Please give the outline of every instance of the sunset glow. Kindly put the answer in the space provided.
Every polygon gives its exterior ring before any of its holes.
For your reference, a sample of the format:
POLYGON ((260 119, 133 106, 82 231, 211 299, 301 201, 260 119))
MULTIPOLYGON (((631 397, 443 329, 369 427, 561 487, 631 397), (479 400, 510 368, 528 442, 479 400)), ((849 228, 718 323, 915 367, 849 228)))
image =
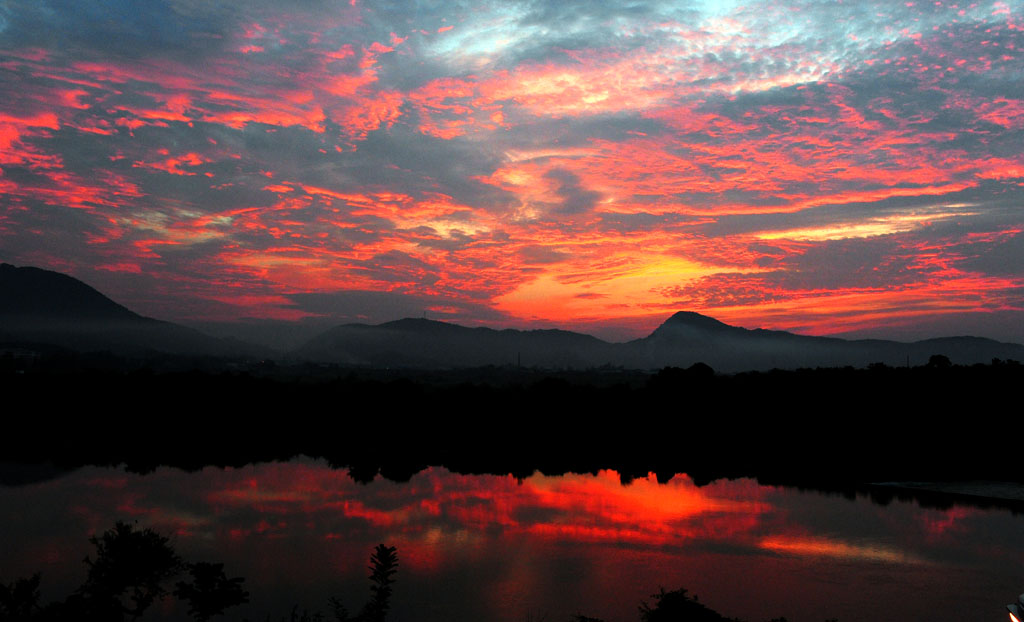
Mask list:
POLYGON ((818 334, 871 333, 899 337, 905 328, 1024 340, 1024 0, 976 2, 644 2, 619 4, 494 1, 478 3, 305 2, 201 3, 165 0, 145 4, 50 0, 0 5, 0 261, 68 272, 142 314, 182 322, 264 319, 380 322, 419 314, 469 325, 529 327, 558 325, 618 338, 644 335, 675 311, 691 309, 733 324, 818 334), (381 304, 360 305, 371 292, 381 304))

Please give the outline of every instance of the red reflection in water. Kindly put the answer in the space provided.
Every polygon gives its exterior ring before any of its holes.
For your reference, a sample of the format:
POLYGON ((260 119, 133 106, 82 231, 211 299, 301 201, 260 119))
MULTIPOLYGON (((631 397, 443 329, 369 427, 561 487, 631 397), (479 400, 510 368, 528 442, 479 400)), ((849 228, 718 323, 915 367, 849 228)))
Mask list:
POLYGON ((307 461, 186 474, 166 468, 145 476, 88 468, 58 480, 0 492, 0 528, 13 535, 0 544, 4 580, 42 570, 46 600, 71 592, 85 573, 76 563, 90 552, 87 536, 110 527, 117 520, 135 520, 170 536, 185 559, 224 561, 228 572, 245 578, 254 600, 238 618, 280 617, 296 603, 323 610, 331 594, 358 608, 366 594, 365 566, 371 549, 379 542, 397 546, 400 560, 394 619, 444 620, 457 619, 522 620, 530 613, 560 620, 578 612, 613 620, 636 620, 636 605, 659 587, 686 587, 723 614, 753 620, 783 615, 792 620, 819 620, 837 616, 845 622, 876 619, 881 612, 911 614, 912 590, 953 594, 968 570, 977 580, 958 587, 963 602, 978 602, 979 594, 1016 589, 1006 568, 1020 566, 1012 551, 1024 548, 1017 518, 980 510, 924 510, 913 504, 895 503, 887 507, 757 485, 750 480, 722 481, 699 488, 683 474, 662 485, 652 476, 623 485, 618 474, 511 477, 458 475, 432 468, 401 484, 379 479, 366 486, 353 482, 345 472, 307 461))
MULTIPOLYGON (((395 497, 388 489, 390 485, 382 482, 372 495, 366 495, 343 474, 303 465, 274 465, 263 471, 260 481, 252 479, 206 493, 207 502, 220 508, 249 509, 263 515, 301 515, 363 520, 372 528, 388 530, 438 543, 438 533, 483 532, 499 529, 504 534, 526 534, 578 541, 632 542, 652 546, 681 543, 697 537, 735 537, 756 527, 758 515, 769 510, 769 505, 756 500, 740 500, 716 495, 712 488, 698 488, 686 476, 678 476, 666 484, 658 484, 653 475, 624 485, 616 472, 604 470, 595 476, 573 474, 557 477, 536 475, 519 482, 511 477, 465 477, 433 469, 419 475, 395 497)), ((324 537, 339 537, 328 532, 324 537)))

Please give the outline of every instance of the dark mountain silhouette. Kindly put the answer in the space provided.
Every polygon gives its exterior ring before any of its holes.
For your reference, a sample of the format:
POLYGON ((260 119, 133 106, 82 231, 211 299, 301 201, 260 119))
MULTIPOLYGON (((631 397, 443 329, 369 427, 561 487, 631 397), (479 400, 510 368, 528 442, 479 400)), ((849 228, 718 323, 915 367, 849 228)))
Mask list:
POLYGON ((425 319, 404 319, 379 325, 349 324, 334 328, 313 339, 295 352, 297 357, 343 364, 373 367, 393 366, 427 368, 477 367, 489 365, 522 365, 532 367, 593 367, 615 362, 616 346, 587 335, 561 330, 535 330, 525 331, 510 329, 473 328, 425 319))
MULTIPOLYGON (((424 319, 405 319, 377 325, 347 324, 325 331, 290 354, 297 359, 359 367, 439 369, 521 365, 534 368, 581 369, 611 366, 639 369, 686 367, 702 362, 721 372, 812 367, 867 366, 875 362, 893 366, 926 364, 934 355, 943 355, 955 364, 989 363, 994 359, 1024 360, 1024 346, 975 337, 953 337, 906 343, 882 340, 854 340, 798 335, 783 331, 735 327, 692 311, 675 313, 647 337, 624 343, 609 343, 588 335, 562 330, 527 330, 474 328, 424 319)), ((0 346, 39 350, 55 346, 80 351, 109 351, 127 354, 157 353, 211 356, 265 356, 264 350, 233 339, 217 339, 190 328, 145 317, 120 305, 74 277, 42 269, 0 264, 0 346)))
MULTIPOLYGON (((629 361, 632 366, 654 368, 668 366, 688 366, 701 361, 720 371, 739 371, 781 368, 854 366, 862 367, 874 362, 883 362, 890 365, 905 364, 908 344, 878 340, 851 341, 842 339, 799 335, 783 331, 734 327, 693 312, 681 312, 672 316, 649 336, 629 343, 629 361)), ((925 361, 935 351, 924 356, 925 361)))
POLYGON ((16 267, 6 263, 0 265, 0 290, 4 294, 0 301, 0 317, 24 317, 39 320, 63 320, 74 321, 89 320, 114 321, 140 321, 143 317, 116 303, 83 282, 64 274, 32 267, 16 267))
POLYGON ((957 337, 934 339, 908 343, 875 339, 857 340, 799 335, 783 331, 734 327, 692 312, 681 312, 674 315, 647 337, 627 344, 632 350, 629 365, 636 367, 688 366, 698 361, 706 363, 719 371, 765 370, 774 368, 791 369, 805 367, 865 367, 875 362, 893 366, 926 364, 933 355, 945 355, 958 364, 990 363, 994 358, 1021 360, 1024 355, 1024 346, 975 337, 957 337))
POLYGON ((77 351, 108 351, 130 354, 162 353, 216 356, 237 356, 251 353, 256 349, 239 343, 216 339, 190 328, 142 316, 118 304, 83 282, 65 274, 32 267, 18 267, 8 264, 0 264, 0 344, 14 345, 35 349, 53 345, 77 351))
POLYGON ((558 330, 498 330, 468 327, 423 319, 407 319, 378 325, 348 324, 327 331, 293 352, 299 358, 349 365, 373 367, 446 368, 519 364, 530 367, 585 368, 609 365, 641 369, 657 369, 668 366, 687 367, 702 361, 718 371, 733 372, 779 368, 866 366, 876 362, 894 366, 926 364, 933 355, 944 355, 957 364, 990 363, 994 358, 1024 360, 1024 346, 975 337, 955 337, 907 343, 882 340, 856 340, 798 335, 784 331, 738 328, 694 312, 677 312, 647 337, 624 343, 609 343, 586 335, 558 330))

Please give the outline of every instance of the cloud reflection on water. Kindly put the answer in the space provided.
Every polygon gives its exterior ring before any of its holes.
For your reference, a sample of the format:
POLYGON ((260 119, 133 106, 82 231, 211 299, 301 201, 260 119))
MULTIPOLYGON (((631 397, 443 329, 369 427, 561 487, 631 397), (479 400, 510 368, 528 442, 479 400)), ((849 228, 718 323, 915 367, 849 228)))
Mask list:
POLYGON ((867 501, 761 486, 750 480, 721 481, 699 488, 685 474, 659 485, 653 475, 623 485, 617 473, 528 477, 459 475, 434 467, 401 484, 379 479, 365 486, 322 463, 302 460, 232 469, 208 468, 193 474, 164 468, 145 476, 89 467, 50 482, 0 491, 0 527, 13 536, 0 545, 4 580, 42 570, 45 601, 68 593, 80 580, 78 562, 88 551, 87 537, 125 518, 172 535, 178 551, 190 558, 224 561, 231 574, 245 576, 254 598, 244 616, 283 615, 295 602, 323 609, 330 594, 358 603, 365 591, 364 560, 379 541, 397 546, 401 563, 394 619, 466 619, 521 620, 530 610, 556 620, 579 611, 613 620, 635 620, 637 603, 659 587, 685 586, 724 614, 754 620, 782 614, 794 620, 839 616, 844 622, 871 619, 881 611, 911 610, 912 593, 960 582, 960 600, 986 603, 1004 589, 1013 596, 1017 551, 1024 549, 1018 517, 975 509, 930 510, 899 501, 882 508, 867 501), (856 595, 872 594, 872 602, 858 602, 856 595))

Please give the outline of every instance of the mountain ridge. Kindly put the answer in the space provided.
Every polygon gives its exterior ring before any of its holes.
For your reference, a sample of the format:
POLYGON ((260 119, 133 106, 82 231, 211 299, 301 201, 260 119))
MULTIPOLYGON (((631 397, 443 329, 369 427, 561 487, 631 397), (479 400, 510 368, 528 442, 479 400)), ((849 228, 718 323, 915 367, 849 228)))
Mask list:
MULTIPOLYGON (((688 367, 699 362, 726 373, 777 368, 864 366, 880 362, 891 366, 927 363, 933 355, 942 355, 959 364, 988 363, 995 358, 1024 360, 1024 346, 980 337, 941 337, 911 342, 870 339, 857 340, 796 334, 785 331, 733 326, 694 311, 682 310, 671 315, 647 336, 616 344, 588 334, 557 328, 529 329, 474 327, 423 318, 405 318, 379 324, 346 323, 329 328, 284 354, 287 359, 358 367, 442 369, 493 366, 524 366, 537 368, 578 369, 609 367, 637 369, 688 367)), ((0 342, 51 344, 78 350, 103 350, 232 356, 252 354, 247 345, 235 340, 216 339, 190 328, 142 316, 117 303, 78 279, 58 272, 0 263, 0 342)))
POLYGON ((865 366, 878 362, 892 366, 927 363, 933 355, 943 355, 960 364, 989 363, 993 358, 1024 360, 1024 346, 980 337, 945 337, 909 342, 874 339, 853 340, 797 334, 779 330, 739 328, 693 311, 676 312, 645 337, 614 344, 592 336, 561 329, 495 329, 488 327, 467 327, 458 324, 422 318, 409 318, 378 324, 341 324, 311 339, 291 353, 296 358, 359 366, 440 367, 468 367, 486 365, 525 365, 533 367, 584 368, 611 366, 652 370, 669 366, 688 367, 700 361, 719 371, 734 372, 777 368, 865 366), (443 333, 448 341, 431 339, 443 333))

